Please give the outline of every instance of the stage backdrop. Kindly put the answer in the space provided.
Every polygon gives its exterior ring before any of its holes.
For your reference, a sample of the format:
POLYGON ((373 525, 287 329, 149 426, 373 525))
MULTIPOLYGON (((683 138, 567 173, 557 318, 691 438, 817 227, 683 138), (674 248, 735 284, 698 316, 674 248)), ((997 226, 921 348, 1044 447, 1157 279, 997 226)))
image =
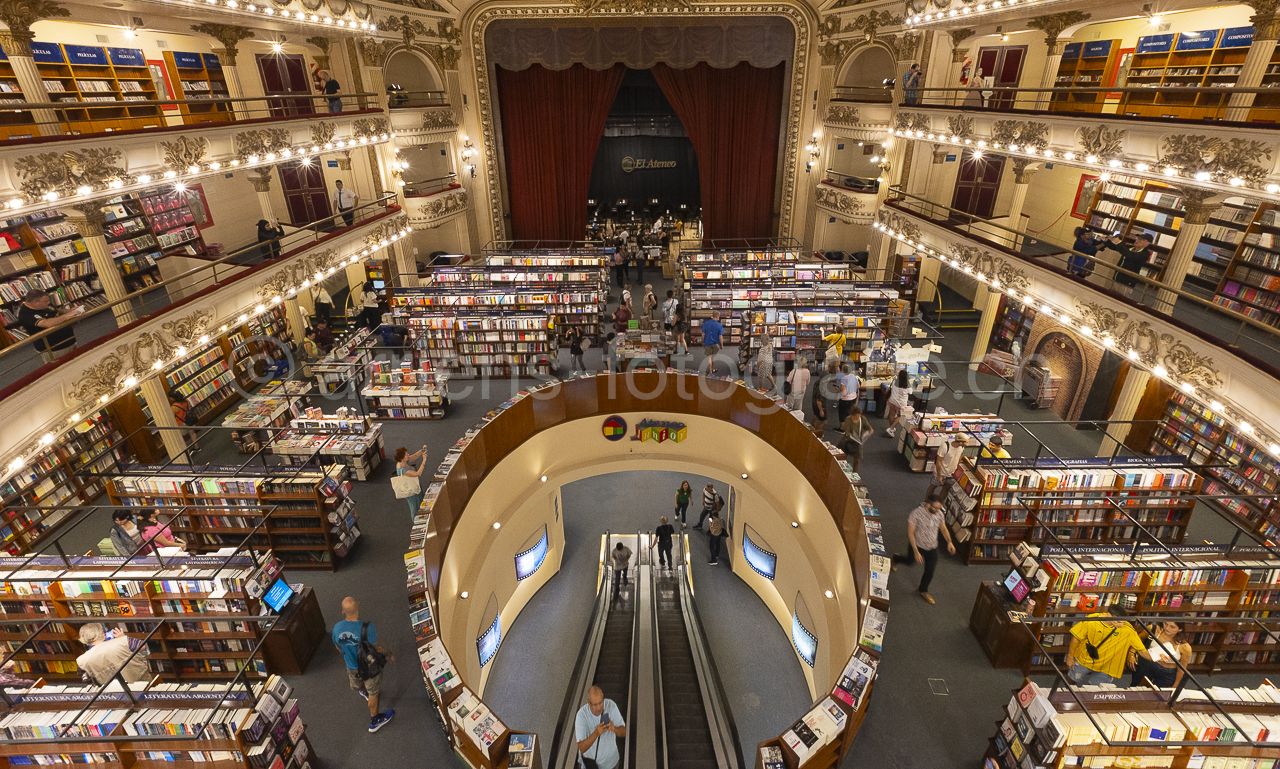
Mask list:
POLYGON ((621 136, 602 138, 591 173, 590 198, 597 200, 605 209, 620 199, 627 199, 633 208, 643 208, 651 198, 660 200, 660 211, 678 213, 679 204, 688 204, 688 211, 696 211, 699 203, 699 180, 697 159, 688 137, 621 136))

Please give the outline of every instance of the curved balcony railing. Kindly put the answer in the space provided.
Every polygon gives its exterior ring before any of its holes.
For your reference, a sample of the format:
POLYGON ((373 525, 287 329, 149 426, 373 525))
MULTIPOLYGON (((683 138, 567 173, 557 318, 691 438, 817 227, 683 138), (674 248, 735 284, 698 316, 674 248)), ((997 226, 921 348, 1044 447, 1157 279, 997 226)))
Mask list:
POLYGON ((824 172, 823 183, 860 193, 875 193, 879 191, 880 183, 877 178, 862 177, 857 175, 838 171, 832 168, 827 168, 824 172))
POLYGON ((388 107, 393 109, 449 106, 448 94, 442 91, 405 90, 389 84, 386 91, 388 107))
POLYGON ((348 226, 340 217, 329 217, 318 222, 297 228, 277 240, 280 257, 266 259, 272 252, 272 243, 256 243, 239 249, 224 256, 87 311, 75 320, 21 340, 0 350, 0 399, 6 397, 35 375, 42 375, 102 342, 105 338, 116 335, 144 322, 181 301, 246 278, 304 252, 321 243, 400 210, 394 203, 395 195, 388 193, 345 214, 354 217, 348 226), (71 353, 52 362, 45 362, 36 346, 37 341, 68 328, 75 333, 76 347, 71 353), (181 297, 176 299, 170 297, 169 290, 181 291, 181 297), (334 227, 335 220, 344 226, 334 227))
POLYGON ((440 177, 418 181, 406 182, 403 191, 405 197, 418 197, 432 195, 458 186, 456 173, 451 173, 440 177))
POLYGON ((837 86, 833 90, 831 101, 836 102, 869 103, 892 103, 893 95, 892 90, 883 86, 876 87, 837 86))
POLYGON ((1280 379, 1280 330, 1227 309, 1196 295, 1119 267, 1105 259, 1081 253, 1062 243, 1021 232, 915 196, 893 187, 884 205, 912 214, 978 242, 987 248, 1015 256, 1078 281, 1086 282, 1090 288, 1111 294, 1115 301, 1130 304, 1167 319, 1190 334, 1254 363, 1271 376, 1280 379), (1116 275, 1124 275, 1136 282, 1127 295, 1114 290, 1116 275), (1080 272, 1089 272, 1088 277, 1081 277, 1080 272), (1086 265, 1090 269, 1080 270, 1079 265, 1086 265))
MULTIPOLYGON (((1110 87, 1073 85, 1068 87, 1038 88, 993 86, 988 88, 936 87, 914 89, 914 98, 904 100, 901 107, 958 107, 963 109, 1005 112, 1049 112, 1053 114, 1113 118, 1124 120, 1184 120, 1192 122, 1224 121, 1232 94, 1264 95, 1274 98, 1280 94, 1276 89, 1224 87, 1110 87)), ((1246 116, 1250 109, 1280 112, 1280 99, 1275 107, 1258 105, 1244 108, 1246 116)), ((1243 118, 1231 122, 1249 122, 1243 118)), ((1255 121, 1250 127, 1260 127, 1255 121)))

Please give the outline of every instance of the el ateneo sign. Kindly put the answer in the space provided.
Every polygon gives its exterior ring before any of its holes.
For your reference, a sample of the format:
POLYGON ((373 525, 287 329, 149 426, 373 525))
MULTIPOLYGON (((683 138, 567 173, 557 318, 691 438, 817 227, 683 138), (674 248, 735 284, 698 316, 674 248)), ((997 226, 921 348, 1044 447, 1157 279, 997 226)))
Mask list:
POLYGON ((672 169, 677 167, 677 161, 673 160, 667 161, 657 160, 650 158, 633 158, 630 156, 625 156, 621 162, 622 169, 626 174, 638 170, 672 169))

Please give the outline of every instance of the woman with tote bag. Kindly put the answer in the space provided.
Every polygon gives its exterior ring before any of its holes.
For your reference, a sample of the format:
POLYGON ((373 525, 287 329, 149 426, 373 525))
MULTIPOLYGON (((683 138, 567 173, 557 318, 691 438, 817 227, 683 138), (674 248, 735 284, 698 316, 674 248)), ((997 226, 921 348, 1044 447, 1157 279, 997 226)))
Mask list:
POLYGON ((428 448, 424 445, 419 452, 409 454, 407 448, 403 447, 397 448, 394 455, 396 462, 396 475, 391 479, 394 492, 397 498, 406 499, 410 509, 411 518, 417 515, 423 497, 419 477, 422 473, 428 448), (417 469, 413 468, 411 462, 419 458, 423 460, 417 469))

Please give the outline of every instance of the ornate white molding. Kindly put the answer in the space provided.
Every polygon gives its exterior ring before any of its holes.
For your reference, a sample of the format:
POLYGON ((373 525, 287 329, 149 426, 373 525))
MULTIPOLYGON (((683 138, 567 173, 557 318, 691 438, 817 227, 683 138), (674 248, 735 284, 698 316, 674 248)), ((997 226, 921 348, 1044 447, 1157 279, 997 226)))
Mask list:
POLYGON ((160 323, 156 330, 143 332, 129 341, 118 345, 98 358, 97 362, 85 369, 70 387, 68 394, 71 400, 79 404, 90 405, 130 384, 129 380, 139 381, 155 373, 154 364, 171 359, 179 349, 194 349, 203 339, 207 342, 214 312, 206 309, 199 309, 182 316, 160 323))
POLYGON ((435 228, 465 212, 470 204, 470 196, 466 189, 458 188, 422 198, 407 197, 405 203, 410 222, 415 229, 435 228))
POLYGON ((455 113, 451 107, 417 108, 398 108, 390 112, 390 123, 396 134, 396 141, 399 146, 416 146, 448 140, 458 133, 459 124, 455 113))
MULTIPOLYGON (((782 174, 781 209, 779 215, 779 234, 790 234, 798 202, 796 194, 801 157, 801 128, 812 44, 817 17, 809 7, 782 2, 738 3, 726 2, 691 5, 687 8, 679 7, 654 8, 644 15, 658 24, 666 20, 692 20, 721 22, 725 17, 778 17, 792 23, 795 37, 785 104, 785 147, 782 174)), ((571 22, 582 19, 582 11, 579 5, 568 3, 556 5, 544 4, 521 7, 502 6, 486 8, 467 21, 464 34, 478 94, 478 115, 488 212, 492 238, 499 239, 507 237, 499 178, 498 145, 494 103, 496 96, 487 63, 485 33, 489 24, 502 19, 535 19, 542 23, 571 22)))
POLYGON ((861 193, 820 182, 815 186, 815 202, 819 209, 849 224, 871 224, 875 218, 873 213, 878 193, 872 192, 861 193))

